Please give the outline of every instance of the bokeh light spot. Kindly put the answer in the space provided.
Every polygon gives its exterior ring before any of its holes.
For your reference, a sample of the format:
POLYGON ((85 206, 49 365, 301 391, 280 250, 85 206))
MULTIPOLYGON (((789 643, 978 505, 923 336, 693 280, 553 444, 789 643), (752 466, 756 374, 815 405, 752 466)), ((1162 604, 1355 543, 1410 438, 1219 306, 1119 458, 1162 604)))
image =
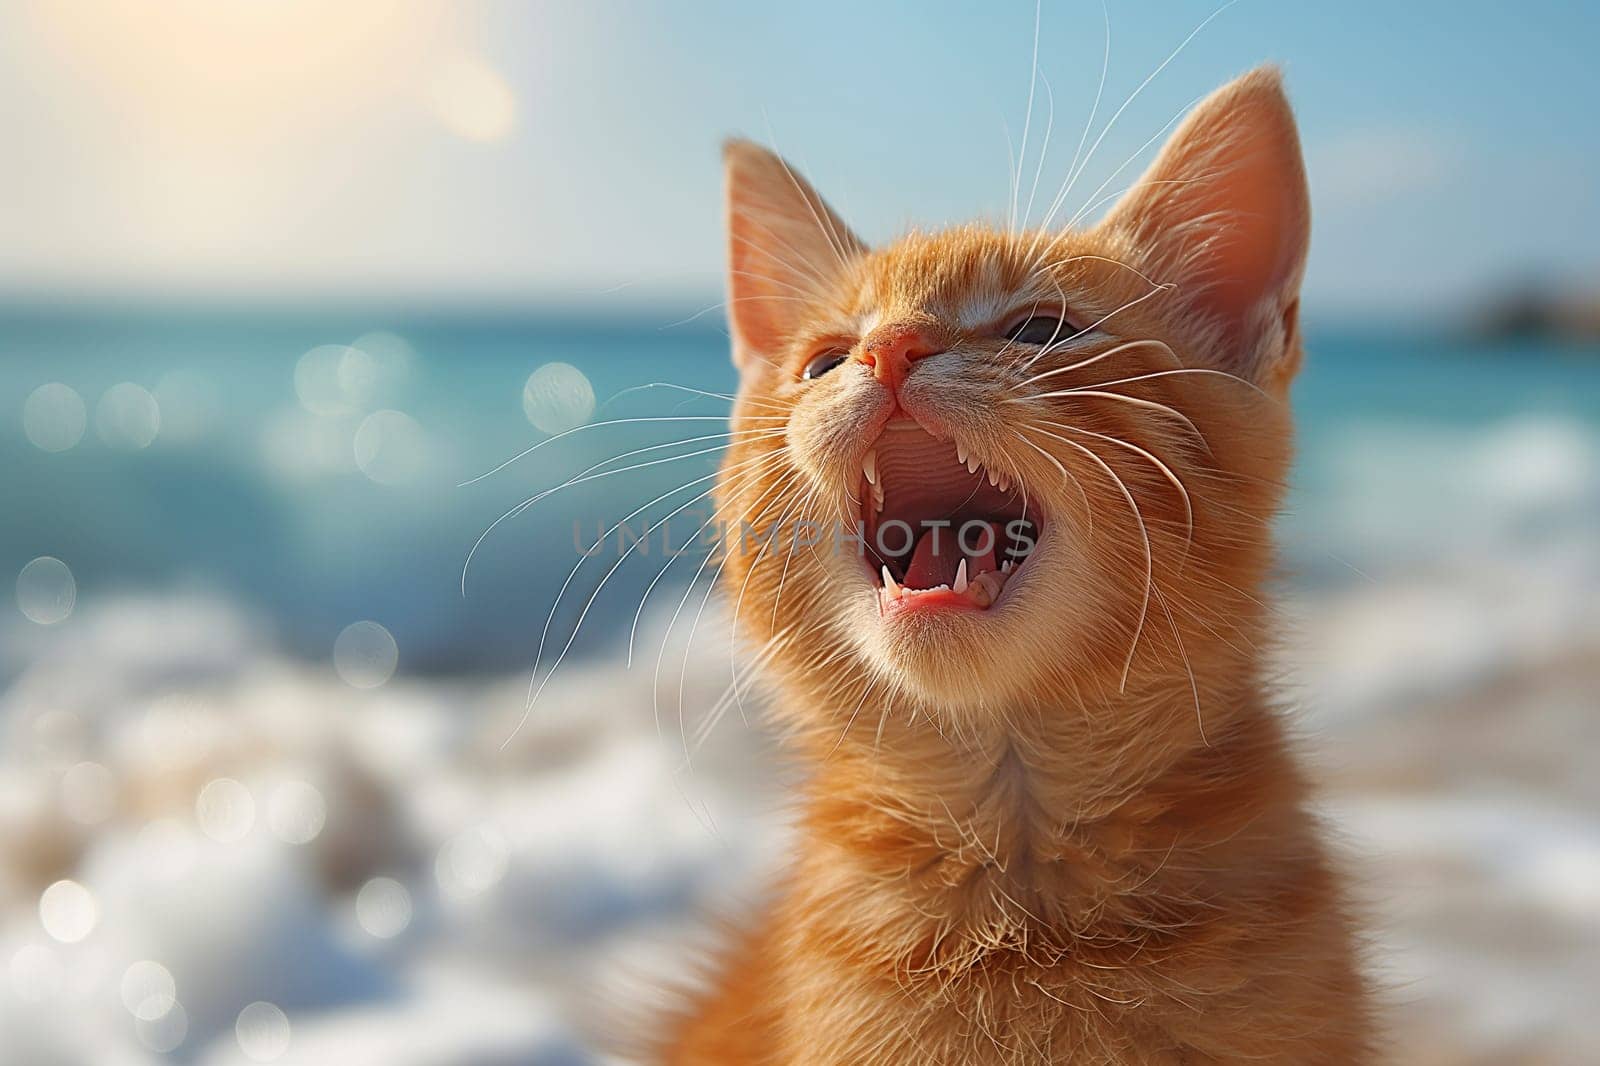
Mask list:
POLYGON ((311 349, 301 356, 294 371, 294 385, 297 396, 303 408, 314 414, 329 415, 348 414, 357 409, 357 404, 346 389, 346 381, 361 377, 359 371, 346 370, 346 359, 362 360, 366 358, 363 352, 352 355, 351 347, 343 345, 323 345, 311 349))
POLYGON ((41 1003, 54 998, 60 992, 63 982, 63 966, 54 951, 45 945, 31 944, 19 948, 12 957, 9 964, 10 979, 14 993, 20 1000, 30 1003, 41 1003))
POLYGON ((163 441, 191 443, 205 437, 216 428, 223 406, 217 387, 210 379, 192 371, 176 370, 162 376, 153 391, 160 413, 160 433, 163 441))
POLYGON ((384 331, 372 331, 359 337, 350 345, 367 354, 375 363, 387 386, 403 385, 410 377, 412 366, 416 359, 416 351, 408 341, 396 334, 384 331))
POLYGON ((41 922, 46 932, 55 939, 64 943, 78 943, 92 932, 98 920, 98 907, 92 894, 76 881, 60 880, 48 886, 40 896, 39 911, 41 922))
POLYGON ((389 631, 379 623, 371 621, 360 621, 347 626, 336 639, 333 653, 335 669, 341 678, 353 687, 365 689, 375 688, 385 683, 394 674, 398 659, 397 645, 389 631))
POLYGON ((294 845, 303 845, 315 839, 324 828, 327 810, 324 797, 316 787, 304 781, 294 780, 281 782, 273 790, 267 803, 267 823, 270 831, 281 841, 294 845))
POLYGON ((356 900, 356 916, 361 928, 374 938, 387 939, 397 936, 409 926, 413 912, 410 894, 404 885, 392 878, 377 877, 366 882, 358 892, 356 900))
POLYGON ((179 1047, 188 1036, 188 1017, 181 1003, 174 1002, 168 1010, 158 1018, 151 1020, 136 1017, 135 1030, 139 1040, 146 1048, 159 1054, 170 1053, 179 1047))
POLYGON ((26 617, 37 624, 49 625, 61 622, 70 616, 75 606, 77 587, 70 569, 62 560, 48 556, 43 556, 32 560, 22 568, 18 576, 16 596, 19 608, 26 617))
POLYGON ((87 412, 83 399, 74 389, 62 383, 49 383, 36 388, 24 401, 23 416, 24 433, 33 445, 47 452, 60 452, 70 449, 82 439, 87 423, 87 412))
POLYGON ((97 825, 107 820, 114 812, 117 790, 115 778, 106 767, 97 762, 79 762, 65 771, 61 784, 62 807, 68 817, 79 824, 87 826, 97 825))
POLYGON ((443 64, 432 79, 427 96, 429 106, 446 128, 464 139, 483 142, 499 140, 511 133, 516 121, 517 101, 512 89, 498 72, 480 60, 462 57, 443 64))
POLYGON ((153 880, 176 881, 188 876, 193 872, 197 861, 198 839, 191 828, 173 818, 160 818, 150 822, 139 831, 136 841, 140 862, 153 880))
POLYGON ((33 755, 39 764, 63 770, 81 759, 85 741, 86 727, 81 717, 73 711, 60 708, 42 710, 32 719, 31 732, 33 755))
POLYGON ((159 963, 149 960, 141 960, 130 965, 124 973, 120 986, 121 998, 124 1006, 135 1019, 143 1021, 156 1021, 168 1013, 176 1004, 176 984, 170 971, 159 963))
POLYGON ((490 827, 478 827, 459 834, 448 841, 441 847, 435 862, 435 874, 443 894, 455 900, 466 900, 485 893, 504 877, 508 863, 508 849, 500 834, 490 827))
POLYGON ((279 1058, 288 1050, 291 1034, 290 1021, 281 1009, 272 1003, 257 1001, 245 1007, 236 1018, 235 1035, 242 1052, 255 1062, 272 1062, 279 1058))
POLYGON ((358 428, 353 441, 355 460, 358 467, 371 481, 388 485, 400 484, 415 478, 426 464, 428 452, 426 434, 418 423, 406 413, 396 410, 380 410, 366 417, 358 428))
POLYGON ((551 434, 561 433, 585 424, 592 417, 595 407, 595 396, 591 383, 581 370, 565 362, 551 362, 540 367, 528 378, 523 391, 523 407, 528 420, 538 429, 551 434))
POLYGON ((253 827, 255 818, 255 801, 248 788, 236 780, 229 778, 218 778, 205 785, 197 796, 196 813, 201 830, 208 836, 221 843, 235 843, 245 838, 253 827))
POLYGON ((97 433, 108 446, 125 450, 140 450, 146 448, 155 440, 160 428, 160 411, 158 402, 148 390, 132 382, 124 382, 113 386, 104 393, 96 406, 95 419, 97 433))

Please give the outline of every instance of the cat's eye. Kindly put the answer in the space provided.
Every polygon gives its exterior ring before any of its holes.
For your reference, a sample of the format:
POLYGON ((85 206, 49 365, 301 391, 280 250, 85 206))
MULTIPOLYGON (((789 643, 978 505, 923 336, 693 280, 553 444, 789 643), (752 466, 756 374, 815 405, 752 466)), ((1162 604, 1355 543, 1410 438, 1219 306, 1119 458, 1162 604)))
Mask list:
POLYGON ((1060 317, 1045 315, 1031 317, 1020 323, 1006 334, 1008 340, 1019 343, 1040 346, 1045 346, 1068 337, 1074 332, 1060 317))
POLYGON ((842 364, 849 358, 849 352, 843 349, 833 348, 817 353, 806 365, 802 375, 805 380, 813 380, 842 364))

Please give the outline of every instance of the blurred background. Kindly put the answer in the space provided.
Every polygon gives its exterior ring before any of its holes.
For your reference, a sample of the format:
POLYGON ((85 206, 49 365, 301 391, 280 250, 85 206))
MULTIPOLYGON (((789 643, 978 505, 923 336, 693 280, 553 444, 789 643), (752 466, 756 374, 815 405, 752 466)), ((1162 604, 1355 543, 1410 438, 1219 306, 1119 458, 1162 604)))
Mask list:
POLYGON ((1554 2, 1297 5, 1050 0, 1037 10, 1029 3, 585 4, 267 0, 15 1, 0 18, 0 570, 16 593, 0 610, 0 1062, 9 1063, 590 1063, 661 1005, 706 909, 751 896, 782 853, 784 784, 694 539, 727 405, 733 387, 721 301, 720 138, 742 132, 789 154, 867 238, 976 216, 1043 215, 1084 155, 1057 219, 1097 217, 1194 99, 1260 61, 1282 61, 1301 119, 1317 217, 1305 301, 1310 361, 1295 393, 1302 435, 1291 507, 1283 518, 1284 676, 1373 919, 1373 969, 1386 986, 1398 1064, 1600 1062, 1600 782, 1600 143, 1595 10, 1554 2), (655 522, 674 521, 629 557, 579 554, 613 522, 655 522))

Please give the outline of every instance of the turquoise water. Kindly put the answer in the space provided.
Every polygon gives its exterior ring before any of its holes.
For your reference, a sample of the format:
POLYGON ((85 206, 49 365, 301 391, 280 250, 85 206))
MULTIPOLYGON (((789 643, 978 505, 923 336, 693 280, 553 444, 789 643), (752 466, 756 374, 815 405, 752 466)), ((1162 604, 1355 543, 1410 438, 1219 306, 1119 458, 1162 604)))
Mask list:
MULTIPOLYGON (((0 314, 0 444, 6 519, 0 531, 0 573, 14 573, 41 554, 67 561, 77 582, 79 607, 118 594, 175 589, 224 596, 260 613, 287 648, 324 657, 340 629, 359 618, 379 621, 395 635, 406 670, 442 670, 529 665, 556 588, 576 561, 574 524, 586 538, 664 490, 710 474, 715 455, 693 457, 574 487, 498 527, 477 553, 462 596, 462 565, 477 536, 505 509, 597 461, 649 444, 714 434, 724 404, 662 389, 616 394, 663 379, 716 393, 733 389, 724 336, 712 317, 674 326, 672 315, 640 316, 609 324, 544 316, 439 316, 339 313, 12 310, 0 314), (577 433, 471 486, 456 487, 544 438, 524 414, 522 388, 532 370, 552 360, 570 363, 586 374, 603 405, 595 417, 702 417, 577 433), (314 414, 296 388, 296 364, 318 345, 347 344, 372 330, 391 331, 406 343, 351 400, 314 414), (76 445, 54 453, 31 444, 22 417, 30 393, 50 381, 70 386, 86 405, 87 427, 76 445), (161 426, 146 448, 131 447, 108 408, 104 435, 96 411, 108 389, 124 381, 141 386, 157 400, 161 426), (410 430, 368 477, 354 459, 355 440, 367 415, 378 408, 405 412, 410 430)), ((1600 432, 1600 361, 1595 352, 1540 344, 1477 345, 1440 335, 1322 329, 1310 337, 1310 360, 1296 393, 1302 440, 1295 495, 1283 528, 1291 572, 1301 582, 1339 581, 1404 562, 1405 536, 1372 536, 1450 520, 1478 494, 1463 444, 1518 427, 1589 447, 1600 432)), ((618 641, 644 587, 668 560, 656 546, 620 569, 595 607, 578 650, 618 641)), ((651 600, 672 607, 701 557, 678 558, 651 600)), ((611 560, 582 569, 567 602, 579 607, 611 560)), ((1529 462, 1564 461, 1534 447, 1529 462)), ((701 483, 652 513, 694 496, 701 483)))

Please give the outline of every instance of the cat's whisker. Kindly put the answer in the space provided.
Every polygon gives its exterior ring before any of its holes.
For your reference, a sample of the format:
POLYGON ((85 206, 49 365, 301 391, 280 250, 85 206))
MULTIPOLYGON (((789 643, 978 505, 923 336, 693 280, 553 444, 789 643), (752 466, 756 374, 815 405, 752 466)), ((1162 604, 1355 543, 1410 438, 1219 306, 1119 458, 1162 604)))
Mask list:
MULTIPOLYGON (((612 400, 633 393, 657 388, 674 390, 691 394, 695 396, 727 401, 733 403, 739 400, 738 396, 699 389, 672 382, 654 381, 624 389, 613 395, 612 400)), ((787 421, 788 413, 793 409, 793 404, 775 403, 746 396, 744 402, 759 409, 781 411, 782 415, 762 416, 753 416, 767 420, 780 419, 787 421)))
POLYGON ((796 249, 773 227, 763 224, 759 213, 751 211, 747 217, 765 232, 767 238, 781 245, 785 250, 800 258, 798 264, 773 253, 771 249, 740 234, 730 234, 733 240, 744 244, 759 254, 797 275, 803 275, 815 283, 817 291, 825 290, 828 286, 828 281, 803 253, 796 249))
MULTIPOLYGON (((750 271, 740 270, 730 270, 729 275, 733 277, 744 277, 774 285, 800 295, 808 303, 816 295, 812 291, 782 280, 750 271)), ((776 298, 763 293, 758 299, 771 299, 776 298)))
MULTIPOLYGON (((1065 309, 1068 303, 1065 291, 1059 278, 1049 275, 1047 279, 1056 293, 1058 304, 1063 310, 1048 342, 1041 347, 1041 353, 1050 350, 1060 339, 1062 329, 1066 324, 1065 309)), ((1007 367, 1008 372, 1013 371, 1029 357, 1025 347, 1010 361, 1007 367)), ((1037 300, 1034 305, 1035 312, 1038 306, 1037 300)))
POLYGON ((840 732, 838 739, 823 757, 824 762, 828 761, 838 749, 854 724, 868 696, 878 683, 878 679, 869 675, 869 679, 840 732))
POLYGON ((487 526, 475 541, 464 560, 460 582, 461 593, 465 597, 468 572, 478 551, 489 536, 500 524, 521 515, 541 501, 566 489, 580 484, 663 464, 717 453, 725 450, 733 441, 727 440, 716 446, 603 471, 601 468, 627 458, 667 448, 706 441, 746 436, 753 440, 782 436, 783 430, 738 430, 639 448, 599 462, 559 484, 528 497, 503 513, 487 526))
MULTIPOLYGON (((795 536, 791 535, 789 548, 785 555, 784 563, 776 591, 774 595, 772 618, 769 625, 775 627, 782 596, 791 564, 793 560, 797 545, 795 536)), ((818 490, 814 487, 808 490, 797 511, 797 515, 805 514, 814 500, 818 490)), ((795 523, 799 521, 797 516, 795 523)))
MULTIPOLYGON (((630 627, 625 666, 630 669, 633 662, 638 630, 650 594, 676 560, 675 554, 657 573, 642 593, 630 627)), ((737 477, 729 479, 726 488, 730 490, 742 490, 754 482, 758 477, 767 475, 770 471, 763 464, 737 477)), ((731 505, 731 501, 716 508, 696 530, 694 536, 699 538, 707 525, 711 524, 722 512, 724 508, 731 505)), ((779 481, 779 489, 797 474, 792 470, 779 481)), ((771 455, 780 457, 785 450, 780 448, 771 455)), ((670 624, 666 635, 670 635, 670 624)))
POLYGON ((1100 146, 1129 106, 1133 104, 1147 87, 1165 70, 1210 23, 1234 5, 1239 0, 1228 0, 1204 19, 1140 84, 1124 101, 1102 129, 1089 149, 1078 169, 1069 175, 1066 184, 1052 206, 1052 210, 1042 225, 1047 228, 1056 211, 1070 194, 1078 179, 1087 169, 1100 146))
MULTIPOLYGON (((1177 287, 1176 285, 1158 285, 1141 295, 1125 302, 1080 331, 1079 335, 1091 334, 1117 315, 1122 313, 1160 293, 1177 287)), ((1025 367, 1031 370, 1032 366, 1047 353, 1049 349, 1043 349, 1026 362, 1025 367)))
MULTIPOLYGON (((690 768, 690 758, 700 751, 730 709, 738 705, 743 713, 739 687, 743 681, 760 674, 780 651, 796 637, 791 630, 768 641, 754 653, 741 672, 735 663, 731 682, 720 697, 715 701, 695 729, 690 742, 692 747, 685 753, 685 760, 675 772, 690 768)), ((813 625, 801 631, 802 635, 814 632, 821 626, 813 625)))
POLYGON ((1178 492, 1184 505, 1186 533, 1185 558, 1193 543, 1194 523, 1194 512, 1191 497, 1185 485, 1169 465, 1147 449, 1114 436, 1055 421, 1042 421, 1043 424, 1096 438, 1132 451, 1152 464, 1178 492))
MULTIPOLYGON (((612 426, 636 424, 693 421, 727 423, 726 415, 685 416, 675 415, 671 416, 647 416, 591 422, 556 434, 527 448, 484 473, 458 484, 458 488, 468 487, 481 481, 556 442, 579 433, 612 426)), ((767 418, 777 420, 783 416, 751 416, 752 420, 767 418)))
MULTIPOLYGON (((846 247, 846 242, 829 216, 832 212, 823 207, 820 211, 818 204, 813 203, 814 196, 794 173, 780 150, 774 157, 784 172, 795 192, 803 203, 820 233, 834 254, 840 269, 847 269, 854 252, 846 247)), ((778 142, 768 121, 768 137, 776 149, 778 142)))
POLYGON ((1021 178, 1027 156, 1038 76, 1038 58, 1042 12, 1042 0, 1036 0, 1033 32, 1032 55, 1030 66, 1029 88, 1020 148, 1014 173, 1008 217, 1008 231, 1015 232, 1018 225, 1017 212, 1021 178))
MULTIPOLYGON (((1101 207, 1119 200, 1138 189, 1162 186, 1184 186, 1201 183, 1201 179, 1175 179, 1141 180, 1089 202, 1069 221, 1068 226, 1074 226, 1082 219, 1101 207)), ((1072 232, 1064 227, 1063 232, 1072 232)))
POLYGON ((1031 400, 1068 395, 1079 399, 1110 400, 1151 411, 1157 411, 1185 425, 1210 456, 1211 445, 1194 421, 1175 407, 1122 392, 1108 392, 1097 389, 1067 389, 1060 392, 1042 392, 1036 395, 1017 395, 999 401, 1003 403, 1026 403, 1031 400))
MULTIPOLYGON (((1162 378, 1170 376, 1189 374, 1219 377, 1242 385, 1254 392, 1262 398, 1274 404, 1281 404, 1282 400, 1267 392, 1253 382, 1234 374, 1214 369, 1186 367, 1172 370, 1156 371, 1109 381, 1096 383, 1092 388, 1104 389, 1112 386, 1162 378)), ((1065 390, 1038 393, 1026 398, 1041 399, 1074 394, 1080 390, 1065 390)))
POLYGON ((1154 556, 1148 531, 1141 511, 1133 495, 1123 480, 1110 465, 1093 450, 1075 441, 1034 425, 1026 425, 1024 429, 1044 434, 1076 450, 1092 461, 1114 482, 1134 516, 1141 538, 1145 570, 1145 586, 1138 618, 1121 678, 1121 692, 1125 690, 1147 615, 1154 583, 1154 556))
MULTIPOLYGON (((708 585, 692 623, 683 651, 678 691, 680 730, 681 739, 687 751, 688 739, 685 730, 685 689, 689 661, 695 635, 706 606, 729 557, 726 553, 722 553, 722 558, 708 585)), ((683 609, 693 592, 695 586, 716 554, 709 551, 686 588, 685 592, 667 625, 658 654, 651 687, 654 710, 658 733, 660 720, 659 695, 659 678, 669 640, 683 609)), ((702 523, 696 535, 720 516, 724 509, 735 504, 731 499, 716 509, 706 521, 702 523)), ((780 482, 757 500, 757 504, 769 494, 777 496, 784 484, 780 482)), ((669 560, 658 575, 656 581, 670 567, 673 560, 669 560)), ((768 513, 765 508, 755 521, 768 513)), ((640 612, 644 608, 641 599, 640 612)))
MULTIPOLYGON (((1103 95, 1109 68, 1109 58, 1111 43, 1111 32, 1109 12, 1106 2, 1102 0, 1103 30, 1103 45, 1102 68, 1089 115, 1086 121, 1067 171, 1069 175, 1074 172, 1079 164, 1088 135, 1094 124, 1103 95)), ((1040 232, 1047 231, 1054 209, 1040 226, 1040 232)))
MULTIPOLYGON (((643 536, 629 545, 606 573, 583 607, 564 646, 553 664, 540 682, 538 672, 554 618, 567 591, 588 557, 584 555, 571 570, 560 588, 542 629, 524 712, 512 732, 501 745, 502 749, 514 738, 530 715, 539 697, 557 671, 575 642, 583 622, 609 580, 639 545, 648 542, 649 535, 674 516, 715 491, 715 484, 676 507, 664 517, 648 527, 643 536)), ((590 548, 596 548, 626 523, 658 503, 685 490, 761 463, 772 462, 782 458, 781 452, 759 456, 678 486, 654 498, 611 526, 590 548)))
MULTIPOLYGON (((1153 134, 1136 149, 1095 188, 1085 199, 1085 203, 1074 214, 1064 228, 1069 230, 1077 225, 1093 210, 1103 202, 1102 195, 1110 184, 1129 166, 1142 156, 1147 150, 1205 98, 1205 93, 1193 98, 1179 109, 1153 134)), ((1190 178, 1180 180, 1147 182, 1142 179, 1130 186, 1128 190, 1160 184, 1189 184, 1203 179, 1190 178)), ((1209 177, 1203 180, 1213 180, 1209 177)))
MULTIPOLYGON (((738 637, 738 627, 746 594, 751 580, 755 575, 761 562, 774 542, 774 538, 769 536, 761 545, 747 570, 732 612, 729 637, 730 665, 735 661, 735 649, 738 637)), ((779 485, 782 490, 787 491, 799 476, 799 470, 792 470, 779 485)), ((779 535, 789 512, 787 505, 774 524, 779 535)), ((745 717, 742 700, 739 704, 741 718, 745 717)), ((741 530, 741 549, 743 535, 741 530)))
POLYGON ((1047 76, 1042 73, 1039 76, 1045 88, 1048 106, 1046 128, 1042 139, 1040 152, 1037 160, 1026 207, 1021 219, 1021 227, 1026 229, 1032 213, 1039 182, 1048 154, 1054 123, 1054 102, 1053 89, 1047 76))
MULTIPOLYGON (((810 305, 813 301, 809 298, 771 294, 758 294, 756 295, 734 297, 702 308, 684 318, 668 323, 661 327, 662 330, 674 329, 694 322, 710 313, 731 309, 734 305, 742 303, 771 302, 796 303, 810 305)), ((762 357, 764 361, 775 367, 778 365, 762 357)))
POLYGON ((1207 747, 1211 747, 1205 732, 1198 683, 1178 626, 1167 603, 1166 598, 1157 586, 1154 590, 1157 601, 1167 620, 1190 684, 1194 705, 1197 727, 1201 742, 1207 747))
MULTIPOLYGON (((1070 177, 1077 169, 1090 131, 1093 127, 1102 99, 1109 68, 1109 59, 1111 36, 1109 13, 1106 3, 1102 0, 1103 30, 1103 44, 1102 67, 1090 111, 1080 133, 1080 137, 1065 173, 1070 177)), ((1037 251, 1038 243, 1047 231, 1061 198, 1058 193, 1044 219, 1040 224, 1030 244, 1028 258, 1033 258, 1037 251)))
MULTIPOLYGON (((1074 253, 1059 259, 1047 262, 1035 262, 1031 269, 1036 272, 1053 271, 1061 267, 1082 261, 1106 263, 1130 272, 1152 287, 1171 287, 1173 283, 1158 282, 1132 265, 1108 256, 1089 253, 1074 253)), ((1056 241, 1052 241, 1052 246, 1043 250, 1039 258, 1050 253, 1056 241)), ((1057 240, 1068 235, 1063 233, 1057 240)))
POLYGON ((1122 342, 1110 348, 1071 364, 1036 374, 1016 383, 1014 387, 1019 390, 1030 387, 1047 378, 1076 371, 1123 352, 1148 347, 1166 352, 1177 363, 1177 358, 1168 345, 1156 339, 1150 338, 1122 342))
POLYGON ((1063 483, 1070 481, 1076 488, 1080 495, 1083 505, 1084 511, 1092 533, 1093 510, 1086 492, 1081 482, 1071 473, 1065 467, 1058 458, 1045 449, 1025 438, 1019 438, 1023 443, 1032 448, 1055 466, 1063 476, 1063 483))

